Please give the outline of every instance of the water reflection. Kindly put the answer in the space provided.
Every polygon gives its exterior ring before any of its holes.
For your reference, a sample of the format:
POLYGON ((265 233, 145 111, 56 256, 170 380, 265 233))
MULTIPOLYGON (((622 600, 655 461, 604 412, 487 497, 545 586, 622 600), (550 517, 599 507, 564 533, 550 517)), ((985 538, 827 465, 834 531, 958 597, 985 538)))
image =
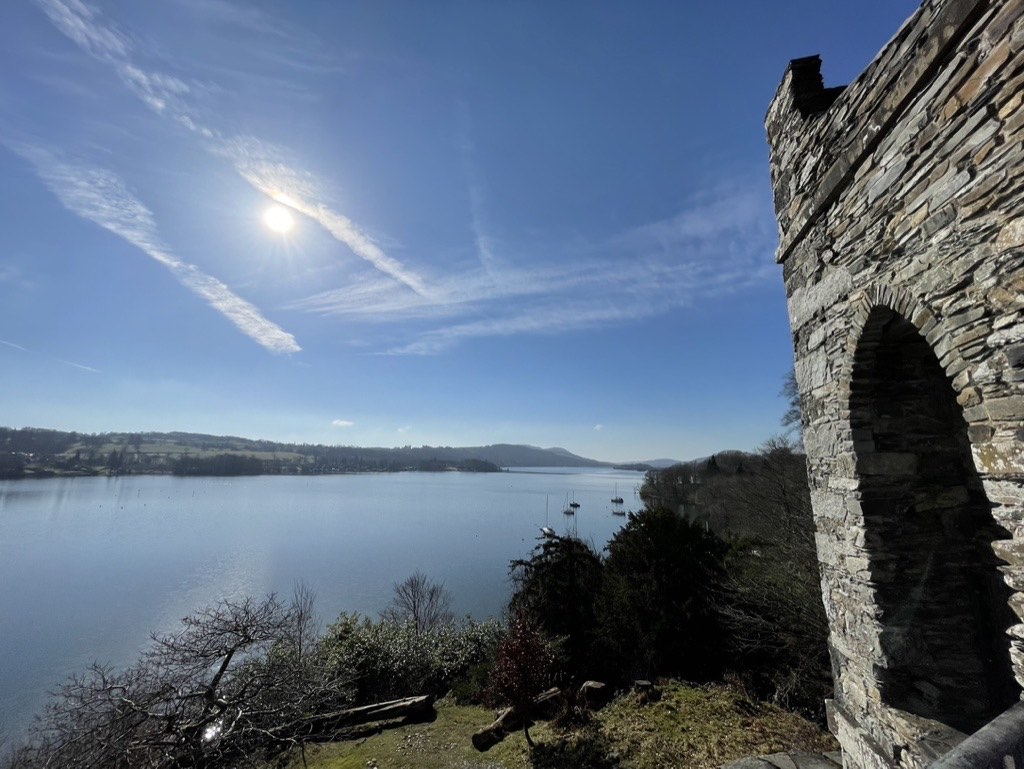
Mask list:
POLYGON ((225 597, 260 596, 272 590, 287 597, 300 579, 316 591, 321 619, 330 622, 343 610, 375 615, 389 602, 393 584, 417 570, 445 583, 453 595, 456 614, 499 615, 509 594, 508 562, 528 554, 546 524, 561 534, 571 527, 601 548, 624 519, 612 515, 612 488, 632 489, 643 477, 633 472, 545 469, 494 474, 434 473, 367 474, 314 477, 191 478, 133 476, 0 482, 0 658, 14 664, 0 665, 0 733, 19 733, 42 703, 44 692, 95 660, 124 664, 144 647, 151 632, 173 630, 184 615, 225 597), (568 493, 582 505, 575 516, 563 521, 560 504, 568 493))

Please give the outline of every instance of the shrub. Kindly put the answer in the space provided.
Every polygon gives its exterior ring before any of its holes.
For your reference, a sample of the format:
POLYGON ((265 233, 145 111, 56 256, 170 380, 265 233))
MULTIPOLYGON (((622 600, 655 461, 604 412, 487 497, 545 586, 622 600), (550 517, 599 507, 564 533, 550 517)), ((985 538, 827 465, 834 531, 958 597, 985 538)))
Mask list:
POLYGON ((510 602, 510 609, 513 614, 529 617, 541 630, 555 641, 558 653, 556 668, 562 677, 576 679, 589 676, 594 665, 593 644, 597 629, 596 601, 603 581, 603 564, 601 558, 590 545, 577 538, 553 536, 544 540, 529 559, 512 561, 510 570, 516 589, 510 602))
POLYGON ((704 528, 671 511, 659 508, 644 510, 634 515, 609 543, 599 610, 602 658, 607 661, 606 674, 610 678, 650 677, 656 674, 675 674, 694 680, 705 680, 715 677, 721 670, 721 633, 715 610, 726 547, 724 543, 704 528))
POLYGON ((537 623, 528 615, 521 613, 513 616, 509 623, 508 631, 500 641, 497 650, 497 656, 489 687, 497 699, 505 702, 518 711, 522 718, 525 738, 530 746, 534 746, 528 730, 531 722, 528 716, 535 697, 545 689, 549 682, 554 658, 552 646, 537 623))
MULTIPOLYGON (((419 631, 412 622, 398 623, 384 619, 375 621, 356 614, 343 614, 329 627, 320 647, 330 669, 350 672, 355 682, 357 703, 364 704, 417 694, 431 693, 439 696, 469 677, 476 666, 489 664, 493 661, 502 626, 496 621, 453 623, 436 627, 429 631, 419 631)), ((471 697, 476 695, 463 687, 463 696, 471 697)))

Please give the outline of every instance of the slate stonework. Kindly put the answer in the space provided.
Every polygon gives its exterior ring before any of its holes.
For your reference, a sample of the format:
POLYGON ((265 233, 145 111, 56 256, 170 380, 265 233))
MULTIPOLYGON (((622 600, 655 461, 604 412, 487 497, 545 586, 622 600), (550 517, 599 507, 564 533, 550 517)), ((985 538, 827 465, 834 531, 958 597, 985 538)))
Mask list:
POLYGON ((1024 0, 929 0, 908 20, 860 77, 846 88, 824 88, 817 56, 792 61, 766 116, 772 180, 793 339, 836 691, 829 707, 830 726, 843 746, 845 767, 921 767, 1019 698, 1024 676, 1024 435, 1024 0))

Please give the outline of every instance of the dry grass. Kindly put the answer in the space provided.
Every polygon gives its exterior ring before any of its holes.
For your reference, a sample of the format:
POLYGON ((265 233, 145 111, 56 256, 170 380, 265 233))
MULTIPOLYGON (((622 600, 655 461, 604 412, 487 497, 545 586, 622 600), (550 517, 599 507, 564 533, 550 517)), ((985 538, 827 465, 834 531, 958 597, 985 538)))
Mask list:
MULTIPOLYGON (((437 718, 434 722, 387 729, 362 739, 307 747, 306 758, 309 769, 526 769, 532 766, 524 737, 520 734, 513 734, 486 753, 477 752, 470 743, 471 733, 493 721, 494 712, 483 708, 451 705, 443 701, 437 704, 437 718)), ((531 727, 531 735, 536 741, 551 741, 555 737, 546 725, 531 727)), ((295 757, 288 769, 303 769, 301 757, 295 757)))
MULTIPOLYGON (((633 693, 619 698, 603 710, 588 725, 557 734, 547 724, 539 724, 530 730, 539 747, 530 755, 522 734, 514 734, 485 754, 471 748, 470 734, 491 721, 494 712, 480 708, 438 703, 436 722, 388 729, 360 740, 307 748, 308 769, 445 769, 527 769, 531 767, 653 769, 672 767, 711 769, 739 757, 785 751, 827 752, 838 748, 832 737, 801 717, 767 704, 750 702, 739 689, 724 685, 697 687, 666 681, 659 701, 643 705, 633 693)), ((301 758, 295 758, 290 769, 302 768, 301 758)))
POLYGON ((746 756, 798 750, 821 752, 836 750, 838 746, 830 735, 801 717, 769 704, 752 702, 737 688, 726 685, 692 687, 676 682, 668 682, 662 688, 662 696, 659 701, 643 705, 634 693, 618 699, 596 716, 603 732, 618 754, 624 769, 654 769, 683 766, 695 769, 711 769, 729 761, 746 756))

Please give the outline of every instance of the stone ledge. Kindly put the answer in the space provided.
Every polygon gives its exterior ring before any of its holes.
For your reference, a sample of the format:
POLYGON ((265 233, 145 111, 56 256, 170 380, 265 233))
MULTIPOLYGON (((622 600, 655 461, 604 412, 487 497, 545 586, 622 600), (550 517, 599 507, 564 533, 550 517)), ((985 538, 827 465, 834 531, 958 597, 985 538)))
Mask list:
POLYGON ((802 752, 781 752, 763 756, 743 758, 724 765, 720 769, 841 769, 842 764, 835 758, 841 754, 817 754, 802 752))

